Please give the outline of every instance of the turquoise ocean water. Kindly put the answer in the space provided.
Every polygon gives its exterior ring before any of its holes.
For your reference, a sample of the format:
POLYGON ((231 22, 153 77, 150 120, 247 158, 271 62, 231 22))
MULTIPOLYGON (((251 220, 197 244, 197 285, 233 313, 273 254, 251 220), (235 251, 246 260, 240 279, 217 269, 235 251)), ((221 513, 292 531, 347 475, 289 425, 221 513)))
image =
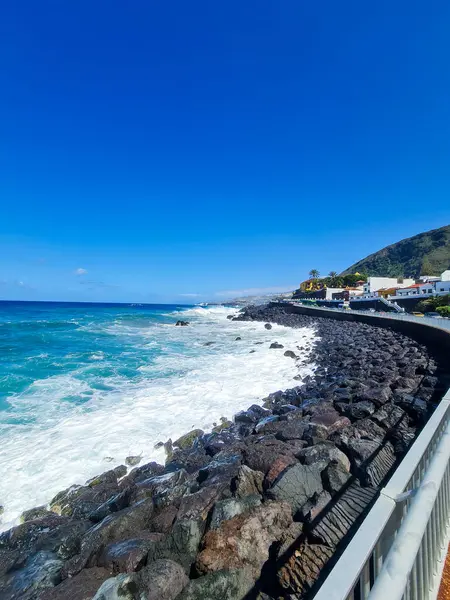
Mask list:
POLYGON ((276 326, 268 332, 261 323, 232 322, 225 317, 235 310, 223 307, 187 307, 171 305, 127 305, 0 302, 0 504, 5 507, 0 528, 11 526, 23 510, 49 501, 56 492, 123 462, 128 454, 142 455, 142 460, 164 460, 163 450, 153 448, 157 442, 175 438, 193 427, 209 429, 223 416, 229 417, 276 389, 290 387, 298 370, 292 360, 269 348, 270 341, 281 341, 287 349, 305 348, 314 338, 314 332, 306 329, 294 330, 276 326), (174 327, 178 319, 189 320, 189 327, 174 327))

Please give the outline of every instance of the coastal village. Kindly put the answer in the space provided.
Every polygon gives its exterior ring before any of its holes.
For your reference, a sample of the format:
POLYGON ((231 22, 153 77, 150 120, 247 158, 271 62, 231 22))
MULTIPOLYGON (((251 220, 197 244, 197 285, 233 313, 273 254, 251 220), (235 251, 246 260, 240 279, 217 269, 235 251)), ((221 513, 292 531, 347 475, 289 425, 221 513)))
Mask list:
POLYGON ((308 279, 302 282, 297 290, 292 294, 293 299, 330 307, 345 307, 362 310, 371 308, 385 311, 412 312, 421 308, 424 312, 443 313, 439 316, 450 317, 450 268, 435 276, 423 275, 418 278, 403 277, 369 276, 358 272, 345 275, 339 275, 335 272, 330 272, 327 277, 320 277, 318 270, 311 270, 308 279))

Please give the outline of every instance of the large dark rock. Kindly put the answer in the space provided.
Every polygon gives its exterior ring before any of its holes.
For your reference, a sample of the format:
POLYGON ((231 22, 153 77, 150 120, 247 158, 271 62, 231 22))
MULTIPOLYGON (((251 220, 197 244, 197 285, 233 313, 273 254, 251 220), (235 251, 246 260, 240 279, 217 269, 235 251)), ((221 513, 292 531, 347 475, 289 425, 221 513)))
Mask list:
POLYGON ((365 391, 359 394, 358 400, 363 401, 367 401, 371 402, 376 406, 381 406, 387 402, 392 398, 392 389, 388 386, 383 386, 381 387, 375 387, 369 388, 365 391))
MULTIPOLYGON (((134 538, 128 539, 110 544, 104 548, 96 562, 99 567, 103 567, 114 573, 128 573, 137 571, 145 565, 147 561, 147 554, 154 544, 164 538, 163 534, 147 532, 145 537, 134 538)), ((141 531, 141 536, 145 533, 141 531)))
POLYGON ((348 445, 348 450, 350 458, 355 467, 355 471, 359 476, 363 484, 372 487, 378 487, 382 482, 390 471, 395 463, 395 456, 392 444, 388 442, 381 444, 378 441, 351 439, 348 445))
POLYGON ((150 531, 154 532, 158 532, 165 533, 169 532, 174 522, 177 517, 178 511, 178 506, 170 506, 165 507, 152 517, 148 527, 150 531))
POLYGON ((129 506, 132 496, 133 492, 131 488, 128 488, 115 495, 106 502, 98 507, 93 512, 88 515, 90 521, 95 523, 99 522, 104 518, 110 514, 121 510, 129 506))
POLYGON ((298 464, 289 468, 280 475, 273 485, 266 493, 268 497, 274 500, 287 502, 291 506, 294 517, 298 516, 303 506, 317 494, 321 493, 323 489, 320 470, 312 466, 298 464))
POLYGON ((282 457, 289 457, 293 460, 297 452, 302 448, 303 444, 297 445, 291 445, 287 442, 283 442, 273 437, 267 436, 258 439, 250 440, 243 450, 243 459, 244 463, 253 470, 262 472, 266 475, 272 467, 276 460, 282 457))
POLYGON ((255 507, 248 513, 243 514, 222 522, 219 528, 207 532, 202 541, 202 550, 197 557, 196 566, 198 572, 204 574, 225 569, 246 567, 256 579, 259 575, 262 567, 269 557, 269 549, 274 542, 281 539, 284 531, 292 523, 291 509, 287 503, 279 502, 268 502, 263 505, 255 507))
POLYGON ((149 563, 154 560, 161 559, 169 559, 181 564, 188 574, 197 555, 200 542, 204 529, 204 523, 200 519, 196 520, 181 519, 176 521, 170 533, 162 540, 154 544, 148 553, 148 559, 149 563))
POLYGON ((65 575, 72 576, 80 572, 82 568, 87 567, 96 566, 96 560, 99 555, 108 544, 128 538, 136 537, 139 532, 146 529, 150 522, 153 511, 153 503, 151 499, 147 499, 107 517, 101 522, 90 529, 83 538, 81 542, 80 554, 69 561, 65 566, 65 575))
POLYGON ((120 481, 119 486, 121 488, 126 488, 131 486, 135 483, 140 482, 155 476, 162 475, 165 467, 155 462, 151 462, 136 468, 132 469, 129 474, 120 481))
POLYGON ((152 562, 138 574, 139 585, 147 591, 146 600, 173 600, 180 597, 179 595, 189 582, 189 580, 181 565, 171 560, 166 559, 163 559, 152 562))
POLYGON ((339 412, 350 419, 352 421, 356 421, 368 417, 374 413, 376 409, 374 403, 367 401, 361 401, 354 403, 350 404, 336 403, 335 404, 339 412))
POLYGON ((92 568, 90 569, 84 569, 77 575, 71 578, 65 580, 54 588, 50 588, 39 595, 37 600, 92 600, 102 583, 111 576, 110 572, 106 569, 100 568, 92 568))
POLYGON ((21 514, 20 518, 20 522, 23 523, 37 519, 45 517, 52 517, 52 512, 47 510, 46 505, 41 505, 43 506, 36 507, 25 511, 21 514))
POLYGON ((426 420, 430 412, 430 408, 425 400, 421 398, 407 394, 404 394, 396 397, 395 402, 410 416, 414 423, 418 425, 422 425, 426 420))
POLYGON ((317 465, 325 467, 332 462, 339 464, 345 471, 350 472, 350 462, 347 456, 333 444, 329 442, 324 442, 302 450, 297 455, 302 463, 306 465, 317 465))
POLYGON ((63 563, 54 553, 41 550, 28 557, 19 569, 10 571, 0 582, 0 597, 4 600, 26 600, 34 598, 41 590, 54 587, 60 583, 63 563))
POLYGON ((85 486, 73 486, 56 495, 50 502, 50 507, 52 511, 60 515, 69 516, 80 518, 86 518, 108 500, 121 491, 118 484, 118 478, 126 474, 126 466, 121 466, 106 472, 89 480, 85 486))
POLYGON ((308 429, 309 423, 305 421, 299 419, 295 419, 295 420, 284 422, 280 425, 280 430, 276 434, 276 438, 282 441, 294 440, 296 439, 301 440, 308 429))
POLYGON ((205 576, 190 581, 190 582, 177 600, 242 600, 254 585, 254 579, 247 569, 226 569, 210 573, 205 576))
POLYGON ((58 559, 67 560, 76 554, 79 550, 81 538, 89 527, 90 522, 74 520, 51 513, 41 518, 26 522, 0 535, 0 575, 5 573, 14 567, 23 563, 23 559, 39 551, 54 553, 58 559))
POLYGON ((258 471, 254 471, 245 465, 239 467, 236 475, 232 481, 231 486, 231 491, 236 498, 244 498, 250 495, 261 494, 263 490, 263 486, 264 474, 258 471))
POLYGON ((200 429, 195 429, 183 435, 179 438, 173 442, 173 445, 178 447, 182 449, 191 448, 195 440, 204 434, 204 431, 200 429))
POLYGON ((270 412, 267 410, 257 405, 252 405, 248 410, 237 413, 234 418, 236 422, 249 423, 257 423, 261 419, 270 416, 270 412))
POLYGON ((333 495, 341 491, 342 489, 347 483, 351 476, 348 470, 338 463, 330 463, 321 473, 324 489, 331 493, 333 495))
POLYGON ((223 521, 229 520, 237 516, 248 512, 252 509, 261 504, 261 495, 250 495, 243 499, 229 498, 223 500, 216 503, 212 512, 209 527, 211 529, 218 529, 221 525, 223 521))
POLYGON ((146 594, 146 590, 139 586, 139 576, 135 573, 128 574, 120 574, 115 577, 107 579, 100 587, 92 600, 140 600, 146 594))
POLYGON ((183 468, 179 470, 147 479, 136 484, 133 495, 133 501, 149 498, 153 498, 154 504, 159 508, 166 506, 175 499, 180 498, 189 491, 189 475, 183 468))
POLYGON ((198 520, 205 521, 215 503, 219 501, 223 494, 226 485, 210 485, 212 486, 207 486, 194 493, 186 495, 181 499, 179 509, 177 515, 178 519, 198 520))
POLYGON ((197 480, 202 487, 216 485, 218 485, 230 487, 232 479, 237 475, 242 459, 240 453, 223 453, 221 452, 214 456, 214 460, 209 463, 206 467, 202 468, 199 472, 197 480))

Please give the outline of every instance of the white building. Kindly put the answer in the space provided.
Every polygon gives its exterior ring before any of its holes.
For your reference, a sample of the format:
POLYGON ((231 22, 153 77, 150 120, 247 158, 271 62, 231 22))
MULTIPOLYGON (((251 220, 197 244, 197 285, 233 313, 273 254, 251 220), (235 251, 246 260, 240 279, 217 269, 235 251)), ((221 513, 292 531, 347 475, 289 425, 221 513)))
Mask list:
POLYGON ((450 281, 450 268, 449 270, 445 270, 441 275, 441 280, 442 282, 446 281, 450 281))
POLYGON ((363 290, 365 297, 370 297, 374 295, 374 293, 382 288, 388 289, 391 288, 406 288, 411 286, 415 284, 415 280, 408 278, 401 278, 379 277, 368 277, 367 281, 364 285, 363 290))
MULTIPOLYGON (((450 279, 448 280, 442 280, 435 283, 435 293, 439 295, 442 294, 450 294, 450 279)), ((449 272, 450 274, 450 271, 446 271, 449 272)))
POLYGON ((450 280, 440 280, 421 284, 416 284, 407 288, 397 289, 395 295, 400 297, 417 296, 426 296, 443 295, 450 294, 450 280))
POLYGON ((404 288, 396 290, 396 296, 403 297, 423 295, 431 295, 435 293, 435 288, 433 282, 430 282, 422 284, 415 284, 411 286, 404 288))
POLYGON ((333 294, 338 293, 344 291, 345 288, 326 288, 326 294, 325 299, 328 300, 332 300, 333 298, 333 294))

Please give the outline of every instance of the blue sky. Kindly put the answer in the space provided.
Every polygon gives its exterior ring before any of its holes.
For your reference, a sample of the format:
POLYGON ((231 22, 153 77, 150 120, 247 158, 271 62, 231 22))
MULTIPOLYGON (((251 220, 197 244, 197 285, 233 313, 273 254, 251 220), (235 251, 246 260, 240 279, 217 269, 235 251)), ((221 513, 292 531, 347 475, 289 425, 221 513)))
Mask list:
POLYGON ((379 2, 343 1, 304 2, 299 0, 238 2, 184 1, 161 2, 104 0, 68 2, 5 2, 0 23, 0 200, 0 298, 20 299, 176 302, 223 298, 246 291, 294 288, 312 268, 337 271, 391 242, 450 222, 450 42, 448 36, 450 5, 446 0, 379 2))

